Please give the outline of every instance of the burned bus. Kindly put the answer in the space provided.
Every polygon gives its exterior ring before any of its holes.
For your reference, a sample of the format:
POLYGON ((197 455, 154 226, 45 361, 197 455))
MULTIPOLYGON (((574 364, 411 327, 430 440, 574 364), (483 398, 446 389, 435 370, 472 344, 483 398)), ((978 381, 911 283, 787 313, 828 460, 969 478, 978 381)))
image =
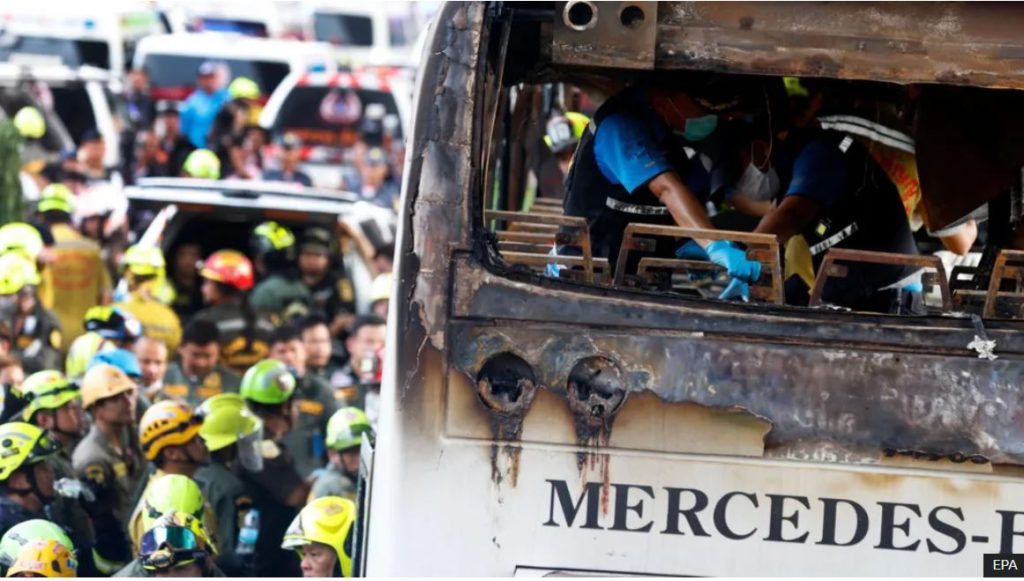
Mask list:
MULTIPOLYGON (((1024 340, 1022 314, 1024 131, 1023 7, 996 3, 833 3, 575 2, 448 3, 435 21, 421 69, 406 171, 378 438, 365 451, 356 568, 369 575, 546 575, 552 573, 711 575, 979 575, 984 553, 1024 553, 1024 423, 1021 419, 1024 340), (868 128, 911 159, 887 175, 905 198, 915 251, 897 252, 832 244, 818 248, 804 299, 792 301, 786 289, 802 259, 792 241, 739 221, 699 229, 690 224, 629 223, 614 256, 592 245, 594 222, 566 210, 543 137, 553 111, 595 109, 630 86, 687 90, 695 78, 704 86, 740 86, 753 97, 731 119, 755 127, 770 145, 804 122, 860 139, 868 128), (864 310, 833 304, 822 291, 866 265, 898 266, 918 274, 922 303, 915 313, 864 310), (708 258, 658 254, 659 245, 687 240, 730 240, 763 266, 746 302, 718 298, 729 278, 708 258), (794 103, 821 93, 850 108, 805 115, 794 103), (951 254, 943 232, 970 233, 951 254)), ((708 216, 724 205, 708 199, 708 216)))

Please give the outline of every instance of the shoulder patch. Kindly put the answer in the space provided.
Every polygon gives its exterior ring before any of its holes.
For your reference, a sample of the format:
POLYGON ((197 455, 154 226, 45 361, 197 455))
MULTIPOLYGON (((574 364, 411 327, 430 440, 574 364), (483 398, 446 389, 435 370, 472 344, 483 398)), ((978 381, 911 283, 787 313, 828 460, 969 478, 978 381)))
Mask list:
POLYGON ((57 349, 61 349, 63 340, 61 331, 57 329, 52 329, 49 335, 49 343, 52 348, 57 349))
POLYGON ((358 391, 355 385, 345 386, 334 390, 334 399, 338 401, 354 401, 357 397, 358 391))
POLYGON ((342 302, 349 303, 354 302, 354 292, 351 281, 346 278, 342 278, 337 281, 337 290, 342 302))
POLYGON ((113 464, 113 470, 115 477, 120 478, 127 476, 128 472, 128 468, 126 463, 120 461, 113 464))
POLYGON ((304 400, 297 400, 297 407, 299 412, 305 414, 319 416, 323 415, 324 411, 324 404, 314 400, 304 400))
POLYGON ((188 386, 181 384, 175 384, 167 385, 165 384, 161 390, 163 396, 174 399, 181 399, 187 397, 188 393, 188 386))

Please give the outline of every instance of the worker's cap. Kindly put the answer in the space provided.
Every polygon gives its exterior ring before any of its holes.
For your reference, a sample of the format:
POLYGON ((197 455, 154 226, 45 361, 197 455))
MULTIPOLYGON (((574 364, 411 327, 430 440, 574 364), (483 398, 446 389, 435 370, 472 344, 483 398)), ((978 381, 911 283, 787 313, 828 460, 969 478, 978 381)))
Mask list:
POLYGON ((300 251, 321 254, 329 254, 331 246, 331 235, 329 231, 323 228, 315 227, 306 229, 302 237, 302 241, 300 245, 300 251))
POLYGON ((83 132, 80 139, 80 143, 83 144, 103 140, 103 138, 99 131, 95 128, 89 128, 83 132))
POLYGON ((214 62, 210 61, 205 61, 199 65, 197 72, 198 76, 210 76, 216 74, 216 66, 214 62))
POLYGON ((296 133, 287 132, 276 139, 279 146, 285 149, 294 149, 301 146, 301 141, 296 133))
POLYGON ((180 115, 180 108, 177 102, 169 100, 162 100, 157 102, 156 109, 158 115, 180 115))
POLYGON ((378 147, 374 147, 367 150, 366 161, 367 165, 374 166, 379 166, 388 164, 386 155, 382 149, 378 147))

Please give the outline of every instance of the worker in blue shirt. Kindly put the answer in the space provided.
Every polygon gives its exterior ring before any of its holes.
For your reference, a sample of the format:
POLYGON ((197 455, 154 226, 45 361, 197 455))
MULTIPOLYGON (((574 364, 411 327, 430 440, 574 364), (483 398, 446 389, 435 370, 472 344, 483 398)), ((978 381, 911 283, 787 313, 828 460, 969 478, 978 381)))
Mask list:
POLYGON ((215 117, 222 107, 230 99, 228 90, 220 85, 217 72, 217 65, 209 61, 202 63, 198 69, 196 84, 196 89, 184 102, 180 111, 180 123, 182 132, 196 148, 205 148, 209 132, 215 117))

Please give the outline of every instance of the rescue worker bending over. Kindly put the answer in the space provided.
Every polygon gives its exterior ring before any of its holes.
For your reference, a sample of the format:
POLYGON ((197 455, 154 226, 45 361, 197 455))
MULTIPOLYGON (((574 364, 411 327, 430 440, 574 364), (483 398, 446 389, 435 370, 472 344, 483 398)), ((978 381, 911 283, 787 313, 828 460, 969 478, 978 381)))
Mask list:
MULTIPOLYGON (((231 576, 251 576, 254 556, 252 547, 243 547, 238 541, 242 526, 248 521, 250 527, 258 521, 258 513, 249 514, 253 508, 253 494, 249 486, 237 475, 241 469, 255 475, 263 470, 263 459, 259 448, 263 438, 262 421, 246 407, 243 399, 237 394, 222 394, 206 400, 195 412, 203 418, 200 435, 205 441, 211 457, 210 463, 199 468, 194 477, 202 488, 204 496, 215 515, 217 524, 216 533, 221 554, 217 561, 218 566, 231 576)), ((277 474, 266 477, 276 478, 277 474)))
MULTIPOLYGON (((721 95, 712 95, 716 86, 698 87, 706 93, 706 97, 692 96, 675 91, 629 87, 601 105, 581 140, 566 179, 565 215, 584 217, 588 223, 594 256, 607 257, 614 270, 626 225, 639 222, 705 229, 714 228, 704 208, 706 199, 731 181, 725 174, 729 165, 721 162, 727 145, 720 132, 716 135, 720 115, 738 106, 740 98, 726 88, 721 95)), ((730 276, 749 282, 760 278, 761 264, 746 258, 745 251, 729 241, 696 240, 694 252, 706 252, 711 261, 725 268, 730 276)), ((671 249, 665 248, 658 253, 671 255, 671 249)))
POLYGON ((99 353, 119 348, 130 349, 143 332, 142 325, 128 312, 118 307, 96 306, 87 311, 84 321, 84 327, 87 332, 79 337, 72 343, 68 352, 65 368, 66 373, 70 379, 79 379, 86 371, 93 358, 99 353))
POLYGON ((328 465, 314 472, 315 479, 310 494, 310 500, 327 496, 339 496, 355 501, 357 492, 356 485, 359 474, 361 445, 364 434, 372 437, 373 432, 369 419, 363 411, 354 407, 346 407, 335 412, 328 421, 327 430, 328 465))
POLYGON ((352 577, 352 538, 356 516, 356 505, 348 499, 328 496, 312 501, 297 515, 285 534, 281 547, 295 551, 300 559, 303 577, 352 577))
POLYGON ((18 524, 9 529, 0 539, 0 572, 6 577, 9 568, 13 565, 23 547, 34 541, 45 540, 55 540, 73 552, 77 550, 65 531, 58 524, 42 519, 32 519, 18 524))
POLYGON ((218 363, 220 352, 219 330, 216 324, 209 320, 195 319, 185 328, 181 345, 178 350, 179 360, 171 363, 168 367, 157 399, 172 399, 185 402, 192 406, 198 405, 205 399, 223 393, 238 393, 239 377, 218 363))
POLYGON ((0 425, 0 493, 0 534, 4 534, 18 523, 32 519, 47 518, 44 509, 56 499, 54 468, 45 461, 58 452, 59 447, 44 431, 30 424, 16 421, 0 425))
POLYGON ((181 337, 181 325, 177 315, 165 304, 156 298, 162 285, 166 285, 166 263, 161 251, 158 247, 133 245, 126 250, 120 261, 120 269, 128 285, 129 295, 124 301, 116 305, 130 313, 141 323, 146 336, 163 342, 169 350, 177 350, 181 337))
POLYGON ((117 573, 114 577, 224 577, 223 572, 219 571, 213 563, 213 558, 218 554, 217 547, 198 518, 193 515, 182 512, 169 512, 157 518, 143 536, 137 557, 132 563, 117 573))
POLYGON ((143 468, 140 452, 132 447, 127 431, 134 425, 132 410, 136 387, 135 383, 119 369, 110 365, 102 364, 89 369, 82 380, 81 393, 83 406, 91 414, 93 422, 87 435, 73 452, 72 461, 76 474, 91 486, 96 498, 95 502, 87 505, 93 524, 96 540, 94 551, 95 566, 101 573, 108 574, 118 570, 131 557, 129 540, 125 532, 132 507, 131 498, 143 468))
POLYGON ((295 274, 296 251, 296 241, 293 233, 287 228, 275 222, 265 222, 256 227, 253 233, 251 244, 254 250, 255 266, 263 278, 255 287, 249 297, 250 304, 259 311, 280 318, 287 308, 296 303, 307 305, 311 296, 309 290, 295 274))
POLYGON ((66 546, 56 540, 50 539, 33 540, 21 548, 13 564, 7 573, 6 577, 76 577, 78 573, 78 562, 74 555, 73 549, 66 546))
POLYGON ((231 250, 220 250, 209 256, 200 270, 200 275, 203 279, 202 291, 206 308, 195 315, 197 319, 207 319, 216 323, 220 334, 221 356, 226 366, 241 374, 249 367, 266 356, 268 349, 267 340, 274 327, 267 318, 258 314, 248 303, 245 293, 253 287, 254 281, 253 266, 247 257, 239 252, 231 250))
POLYGON ((34 264, 19 252, 8 252, 0 257, 0 320, 8 323, 10 331, 11 353, 20 359, 26 372, 32 373, 45 369, 55 369, 60 368, 62 337, 60 324, 55 315, 44 307, 37 298, 36 289, 41 280, 34 264))

